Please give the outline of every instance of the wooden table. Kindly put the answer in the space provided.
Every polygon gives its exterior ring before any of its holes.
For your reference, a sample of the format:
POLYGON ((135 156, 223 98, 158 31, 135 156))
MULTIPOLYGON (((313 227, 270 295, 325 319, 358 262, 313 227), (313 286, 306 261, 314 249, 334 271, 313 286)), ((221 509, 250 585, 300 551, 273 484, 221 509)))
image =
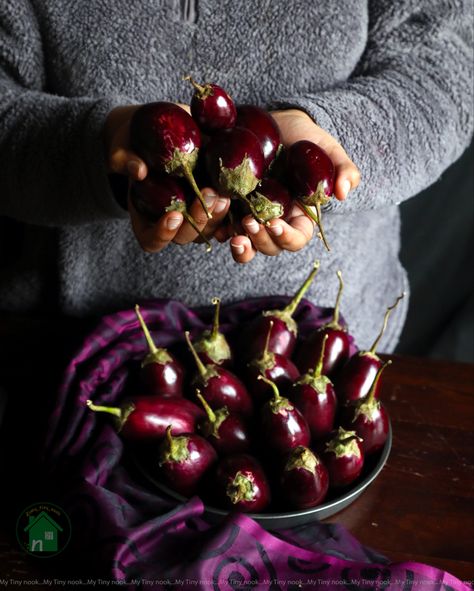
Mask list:
MULTIPOLYGON (((379 551, 395 561, 414 560, 443 568, 465 581, 474 579, 474 445, 473 436, 474 414, 474 366, 469 365, 393 356, 394 362, 384 375, 383 398, 391 417, 393 429, 393 448, 387 464, 379 477, 355 503, 330 520, 345 525, 361 542, 379 551)), ((13 532, 5 529, 0 519, 0 578, 27 579, 42 578, 38 560, 28 559, 19 549, 13 532)), ((25 371, 24 359, 11 339, 6 347, 6 337, 11 335, 0 319, 0 385, 20 371, 25 371)), ((40 345, 42 333, 35 332, 40 345)))

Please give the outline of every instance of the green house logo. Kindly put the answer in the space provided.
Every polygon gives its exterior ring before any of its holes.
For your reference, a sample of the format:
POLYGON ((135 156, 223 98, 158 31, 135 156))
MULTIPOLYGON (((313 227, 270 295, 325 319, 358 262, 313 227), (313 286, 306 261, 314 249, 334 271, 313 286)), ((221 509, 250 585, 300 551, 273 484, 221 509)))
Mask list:
POLYGON ((59 507, 51 503, 37 503, 26 508, 18 518, 16 530, 17 538, 23 549, 31 555, 42 558, 54 556, 63 550, 69 541, 71 533, 71 526, 69 518, 65 512, 59 507))

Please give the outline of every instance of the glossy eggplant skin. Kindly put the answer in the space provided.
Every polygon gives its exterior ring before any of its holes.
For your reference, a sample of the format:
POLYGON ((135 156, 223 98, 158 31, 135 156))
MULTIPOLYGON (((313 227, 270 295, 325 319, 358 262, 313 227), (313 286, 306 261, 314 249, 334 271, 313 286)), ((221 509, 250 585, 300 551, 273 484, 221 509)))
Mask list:
POLYGON ((389 429, 389 421, 387 412, 380 401, 375 401, 375 405, 369 416, 362 413, 360 414, 356 413, 356 408, 353 404, 345 408, 343 414, 341 421, 346 428, 355 431, 358 436, 362 439, 361 445, 365 455, 370 455, 379 452, 384 446, 388 437, 389 429))
POLYGON ((243 382, 232 372, 220 366, 212 366, 216 374, 203 381, 199 374, 196 377, 193 384, 200 389, 202 395, 207 401, 211 407, 218 408, 226 406, 230 412, 246 416, 250 416, 253 411, 253 405, 252 400, 243 382))
POLYGON ((215 492, 215 499, 219 506, 243 512, 262 512, 270 502, 271 498, 270 488, 265 474, 259 462, 252 456, 248 454, 237 454, 222 459, 218 464, 214 480, 215 492), (239 481, 247 484, 248 499, 238 497, 239 481))
POLYGON ((257 137, 260 143, 264 158, 264 163, 265 169, 268 168, 276 156, 281 144, 281 138, 278 126, 271 115, 266 111, 258 106, 250 105, 239 105, 237 108, 237 114, 236 125, 251 130, 257 137))
POLYGON ((305 418, 308 424, 311 434, 313 440, 323 439, 331 433, 334 427, 337 408, 337 397, 333 385, 330 383, 325 386, 324 391, 320 392, 314 389, 311 385, 307 384, 298 383, 289 391, 291 400, 305 418))
POLYGON ((260 315, 245 328, 242 334, 242 344, 241 348, 243 358, 249 361, 260 356, 265 348, 268 332, 271 330, 268 346, 268 351, 290 358, 296 344, 296 337, 295 333, 288 329, 287 324, 281 319, 275 316, 270 315, 266 316, 260 315), (273 326, 270 325, 273 321, 273 326))
POLYGON ((188 457, 180 461, 172 461, 168 460, 160 463, 161 472, 171 488, 180 494, 189 497, 197 493, 201 479, 217 460, 217 455, 212 445, 199 435, 191 433, 181 435, 186 441, 188 457))
POLYGON ((231 128, 235 125, 236 117, 236 107, 232 99, 224 89, 216 84, 209 83, 202 86, 202 92, 196 91, 193 95, 190 105, 192 117, 197 123, 202 132, 206 134, 211 135, 217 131, 225 129, 231 128))
POLYGON ((132 399, 133 409, 124 423, 120 431, 120 435, 127 440, 140 441, 152 439, 161 439, 165 436, 167 427, 172 424, 174 434, 188 433, 196 431, 198 423, 204 415, 203 411, 195 404, 183 398, 166 398, 162 396, 141 396, 132 399))
POLYGON ((154 363, 148 363, 141 368, 140 373, 140 378, 147 390, 151 395, 156 395, 166 397, 179 397, 183 395, 183 387, 184 371, 181 364, 174 357, 170 355, 171 361, 164 363, 152 362, 154 363))
POLYGON ((289 403, 287 408, 283 408, 275 413, 271 408, 272 400, 263 406, 261 413, 261 429, 263 441, 270 448, 279 453, 286 454, 294 448, 298 446, 309 446, 311 437, 309 428, 306 420, 296 407, 289 403))
POLYGON ((272 391, 269 385, 258 379, 258 376, 262 374, 276 384, 280 391, 285 392, 289 390, 292 385, 298 378, 300 374, 297 368, 290 359, 278 354, 273 354, 274 362, 273 366, 267 368, 261 371, 257 364, 250 363, 246 368, 245 375, 245 382, 254 401, 260 405, 268 401, 272 395, 272 391))
POLYGON ((323 501, 327 494, 329 486, 329 478, 327 470, 323 463, 307 448, 295 448, 290 456, 290 461, 288 461, 282 473, 281 480, 281 486, 284 497, 290 508, 297 509, 304 509, 313 507, 318 505, 323 501), (300 466, 291 466, 291 457, 294 453, 299 454, 302 450, 306 453, 310 454, 315 458, 314 465, 310 469, 300 466))
POLYGON ((172 177, 164 173, 158 174, 150 172, 144 180, 140 181, 132 181, 130 188, 130 198, 135 209, 144 217, 152 223, 156 223, 166 212, 169 207, 177 203, 181 203, 186 207, 186 190, 183 183, 178 178, 172 177))
MULTIPOLYGON (((130 125, 130 138, 132 150, 142 157, 149 166, 157 172, 166 172, 174 175, 174 171, 170 169, 170 164, 175 157, 176 150, 181 154, 185 154, 189 156, 196 151, 196 159, 201 143, 201 133, 195 121, 184 109, 173 103, 165 102, 156 102, 142 105, 133 115, 130 125)), ((178 176, 182 176, 182 172, 178 172, 178 176)))
POLYGON ((334 191, 335 175, 335 168, 333 163, 326 152, 319 146, 308 140, 302 140, 295 143, 288 149, 287 156, 287 169, 289 177, 289 181, 294 192, 306 205, 315 205, 317 201, 321 204, 325 203, 332 195, 334 191))
POLYGON ((295 363, 301 372, 305 373, 314 367, 321 353, 322 345, 326 334, 328 337, 325 347, 323 362, 322 373, 331 378, 335 376, 341 369, 350 357, 350 349, 351 339, 349 334, 342 329, 322 328, 312 334, 304 341, 299 346, 295 356, 295 363))
MULTIPOLYGON (((377 374, 378 370, 382 367, 383 363, 377 355, 364 352, 359 352, 352 356, 343 368, 338 376, 335 384, 337 396, 339 401, 344 404, 364 398, 368 395, 377 374)), ((377 398, 379 387, 374 394, 377 398)))

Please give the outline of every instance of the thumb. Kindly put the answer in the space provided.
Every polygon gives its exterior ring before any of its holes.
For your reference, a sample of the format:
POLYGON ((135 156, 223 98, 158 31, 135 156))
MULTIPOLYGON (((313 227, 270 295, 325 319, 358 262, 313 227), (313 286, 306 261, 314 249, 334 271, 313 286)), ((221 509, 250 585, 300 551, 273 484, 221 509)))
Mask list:
POLYGON ((148 169, 146 164, 138 155, 133 152, 123 148, 118 148, 113 151, 110 157, 110 168, 112 172, 128 176, 134 180, 143 180, 148 175, 148 169))

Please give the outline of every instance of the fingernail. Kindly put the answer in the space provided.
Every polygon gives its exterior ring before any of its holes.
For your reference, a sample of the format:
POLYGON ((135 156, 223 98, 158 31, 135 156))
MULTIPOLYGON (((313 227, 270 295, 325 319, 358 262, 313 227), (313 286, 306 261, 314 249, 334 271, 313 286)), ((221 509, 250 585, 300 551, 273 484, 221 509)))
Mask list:
POLYGON ((217 195, 214 195, 216 194, 206 192, 204 195, 204 199, 207 206, 210 207, 213 205, 216 199, 217 195))
POLYGON ((256 220, 252 220, 247 222, 246 221, 245 226, 246 228, 250 234, 257 234, 259 231, 260 227, 256 220))
POLYGON ((228 202, 227 199, 219 198, 214 208, 214 213, 219 213, 223 211, 226 207, 228 202))
POLYGON ((182 222, 182 218, 180 217, 170 217, 167 222, 167 228, 170 230, 175 230, 180 226, 182 222))
POLYGON ((133 177, 138 177, 140 170, 140 165, 139 161, 131 160, 127 162, 127 169, 129 174, 133 177))
POLYGON ((245 248, 243 245, 239 244, 235 244, 231 242, 231 246, 235 253, 239 255, 244 253, 245 248))
POLYGON ((346 198, 348 194, 351 189, 351 182, 347 179, 345 179, 342 184, 342 193, 344 198, 346 198))
POLYGON ((271 233, 275 236, 281 236, 283 232, 283 228, 281 224, 278 223, 274 225, 270 225, 268 228, 271 233))

